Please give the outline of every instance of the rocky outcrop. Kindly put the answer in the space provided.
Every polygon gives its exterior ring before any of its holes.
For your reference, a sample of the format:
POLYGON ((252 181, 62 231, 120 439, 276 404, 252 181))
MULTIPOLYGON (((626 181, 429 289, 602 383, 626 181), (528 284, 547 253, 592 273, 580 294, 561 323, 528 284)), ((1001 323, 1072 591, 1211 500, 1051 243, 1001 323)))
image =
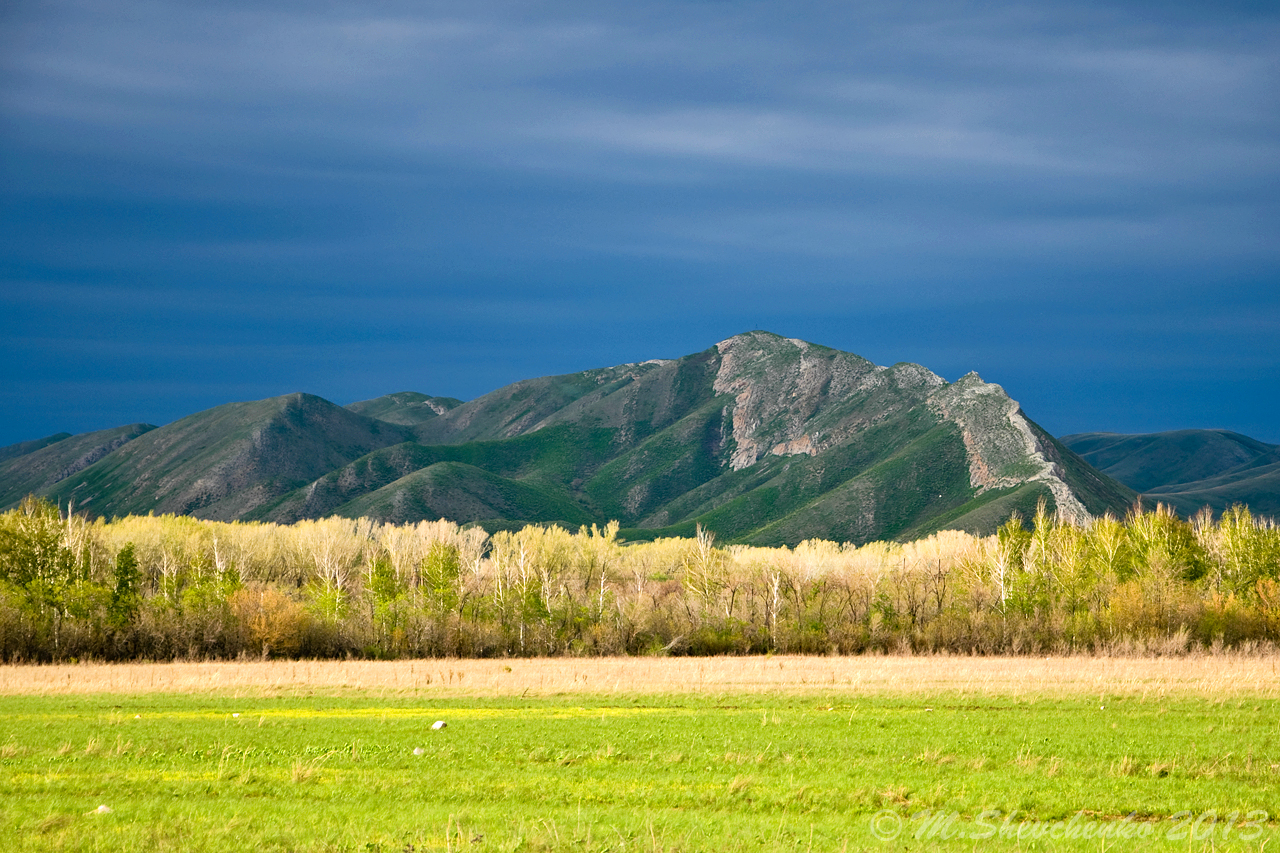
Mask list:
POLYGON ((818 451, 809 435, 805 434, 796 439, 777 444, 770 451, 771 455, 779 456, 802 455, 816 456, 818 451))
POLYGON ((1093 518, 1065 481, 1061 467, 1052 461, 1016 402, 1009 397, 1001 386, 983 381, 975 371, 930 395, 928 402, 940 417, 959 426, 969 462, 971 485, 980 493, 995 489, 1013 488, 1028 482, 1042 482, 1051 490, 1060 517, 1076 523, 1083 523, 1093 518))
POLYGON ((731 429, 734 448, 727 464, 736 471, 751 466, 766 455, 818 454, 824 448, 823 435, 809 432, 806 428, 831 400, 841 400, 869 383, 881 370, 867 360, 851 354, 761 332, 755 332, 733 337, 715 345, 721 361, 712 388, 717 395, 733 394, 731 429))

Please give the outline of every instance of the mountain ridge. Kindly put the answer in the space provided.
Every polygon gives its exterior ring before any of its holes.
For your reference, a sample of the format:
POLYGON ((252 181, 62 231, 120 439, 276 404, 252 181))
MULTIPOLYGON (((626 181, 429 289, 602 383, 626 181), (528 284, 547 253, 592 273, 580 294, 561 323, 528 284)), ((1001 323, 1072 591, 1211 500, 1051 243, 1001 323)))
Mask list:
POLYGON ((1148 503, 1165 503, 1187 518, 1206 506, 1217 515, 1236 503, 1248 505, 1255 513, 1280 518, 1280 445, 1272 445, 1228 430, 1194 429, 1142 434, 1083 433, 1064 436, 1062 441, 1100 470, 1140 492, 1148 503))
POLYGON ((313 395, 297 392, 266 400, 225 404, 149 431, 83 471, 64 479, 46 493, 52 498, 100 514, 144 514, 148 512, 187 514, 217 520, 235 520, 273 495, 295 488, 343 463, 379 447, 411 438, 408 429, 359 415, 313 395))
POLYGON ((988 533, 1014 510, 1029 516, 1041 498, 1072 521, 1127 509, 1135 493, 1101 473, 1032 422, 1002 388, 971 373, 951 384, 915 363, 880 366, 852 353, 759 331, 732 336, 698 353, 522 380, 467 402, 404 391, 344 406, 302 393, 208 409, 137 437, 42 493, 101 515, 170 511, 210 518, 289 522, 331 513, 407 521, 438 516, 465 523, 584 523, 617 519, 633 538, 689 533, 700 523, 730 541, 791 545, 807 537, 855 541, 929 533, 943 524, 988 533))

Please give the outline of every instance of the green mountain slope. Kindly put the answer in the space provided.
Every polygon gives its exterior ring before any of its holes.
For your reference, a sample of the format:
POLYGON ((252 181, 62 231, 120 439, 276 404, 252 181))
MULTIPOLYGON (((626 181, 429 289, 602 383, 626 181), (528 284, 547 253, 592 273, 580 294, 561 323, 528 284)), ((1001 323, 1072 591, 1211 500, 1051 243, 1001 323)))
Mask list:
MULTIPOLYGON (((574 491, 573 484, 581 481, 583 475, 609 456, 611 431, 565 424, 503 441, 469 442, 464 444, 428 446, 407 442, 372 452, 329 473, 304 487, 288 493, 248 513, 247 518, 285 523, 339 513, 343 506, 421 469, 444 462, 456 462, 483 469, 504 478, 527 481, 540 486, 567 487, 566 495, 574 491)), ((475 521, 459 511, 448 515, 456 520, 475 521)))
POLYGON ((1145 495, 1149 501, 1169 503, 1181 514, 1189 516, 1207 506, 1217 514, 1234 504, 1245 504, 1256 514, 1280 519, 1280 452, 1267 457, 1273 461, 1266 464, 1257 465, 1191 483, 1169 486, 1145 495))
MULTIPOLYGON (((586 371, 580 373, 526 380, 509 385, 448 411, 436 418, 421 424, 417 429, 418 440, 424 444, 456 444, 471 441, 500 440, 531 432, 559 421, 582 421, 572 415, 584 407, 573 405, 586 397, 588 402, 598 403, 633 382, 647 371, 644 366, 625 365, 620 367, 586 371)), ((597 417, 613 408, 607 404, 595 406, 597 417)))
POLYGON ((1027 422, 1035 434, 1047 459, 1061 471, 1063 479, 1091 515, 1100 516, 1109 511, 1118 516, 1117 508, 1131 508, 1138 498, 1138 493, 1122 482, 1100 471, 1063 442, 1055 438, 1037 424, 1028 419, 1027 422))
POLYGON ((353 517, 369 517, 389 522, 402 523, 444 517, 469 521, 502 520, 533 523, 544 522, 560 522, 571 527, 592 522, 596 519, 560 491, 500 476, 480 468, 460 462, 448 461, 432 464, 340 507, 337 514, 353 517))
POLYGON ((1183 516, 1190 516, 1206 506, 1218 513, 1236 503, 1246 504, 1256 513, 1280 518, 1280 446, 1267 444, 1227 430, 1182 430, 1162 433, 1133 435, 1089 433, 1066 436, 1061 441, 1099 470, 1141 492, 1147 504, 1162 502, 1170 505, 1183 516))
POLYGON ((424 423, 453 408, 462 405, 462 401, 447 397, 433 397, 415 392, 398 392, 377 398, 350 404, 345 408, 355 413, 387 422, 402 425, 412 426, 424 423))
POLYGON ((0 462, 12 459, 30 453, 71 437, 73 435, 64 432, 34 440, 21 442, 4 447, 0 447, 0 462))
POLYGON ((1129 435, 1107 433, 1087 433, 1064 436, 1061 441, 1099 470, 1141 492, 1158 491, 1172 485, 1188 483, 1219 476, 1234 470, 1244 469, 1261 459, 1275 453, 1279 448, 1227 430, 1182 430, 1162 433, 1129 435))
POLYGON ((242 517, 256 507, 377 448, 403 442, 409 435, 408 428, 361 416, 312 395, 297 393, 261 401, 227 404, 188 417, 146 433, 46 492, 50 497, 64 502, 73 498, 78 506, 100 515, 142 514, 149 512, 186 514, 225 521, 242 517))
POLYGON ((0 462, 0 509, 12 507, 29 494, 46 492, 69 477, 76 475, 131 441, 156 428, 147 424, 134 424, 128 426, 59 438, 46 444, 0 462))

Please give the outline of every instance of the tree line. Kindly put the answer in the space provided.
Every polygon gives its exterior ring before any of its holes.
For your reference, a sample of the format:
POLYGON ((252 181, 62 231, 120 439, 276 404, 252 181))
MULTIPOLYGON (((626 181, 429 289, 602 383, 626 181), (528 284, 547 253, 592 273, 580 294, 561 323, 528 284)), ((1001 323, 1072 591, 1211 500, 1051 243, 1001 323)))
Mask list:
POLYGON ((285 657, 366 658, 586 655, 926 652, 982 654, 1079 653, 1184 653, 1195 649, 1272 648, 1280 641, 1280 528, 1237 505, 1216 519, 1206 511, 1187 522, 1163 506, 1076 526, 1040 509, 1032 519, 1012 518, 990 537, 945 530, 920 541, 856 546, 811 539, 793 548, 720 547, 711 533, 630 544, 619 541, 617 523, 571 531, 551 525, 493 534, 441 520, 402 525, 335 517, 287 525, 213 522, 173 515, 91 520, 34 497, 0 516, 0 659, 7 662, 285 657))

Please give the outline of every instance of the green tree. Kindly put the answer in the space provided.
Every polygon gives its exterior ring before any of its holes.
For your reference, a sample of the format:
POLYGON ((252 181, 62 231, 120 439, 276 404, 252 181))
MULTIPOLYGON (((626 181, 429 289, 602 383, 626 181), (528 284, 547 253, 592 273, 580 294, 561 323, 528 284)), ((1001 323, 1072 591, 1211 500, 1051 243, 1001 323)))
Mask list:
POLYGON ((432 607, 439 616, 453 611, 459 604, 458 580, 461 572, 460 552, 456 546, 436 539, 431 544, 422 562, 421 571, 422 581, 432 607))
POLYGON ((394 601, 401 593, 400 585, 391 559, 384 554, 377 557, 371 568, 370 575, 370 588, 377 603, 385 606, 394 601))
POLYGON ((69 583, 76 573, 76 556, 64 541, 64 524, 57 507, 45 500, 29 496, 21 502, 18 511, 6 514, 8 523, 0 527, 0 570, 7 581, 32 591, 41 590, 51 593, 69 583))
POLYGON ((111 626, 119 630, 128 627, 134 620, 141 602, 141 593, 140 588, 142 576, 135 553, 135 545, 130 541, 124 545, 116 556, 114 571, 114 585, 108 609, 108 616, 111 626))
POLYGON ((1019 606, 1023 603, 1019 594, 1023 585, 1021 581, 1026 555, 1032 540, 1032 534, 1024 526, 1020 516, 1016 512, 997 530, 997 545, 992 562, 992 580, 996 585, 1002 613, 1011 602, 1019 606))

